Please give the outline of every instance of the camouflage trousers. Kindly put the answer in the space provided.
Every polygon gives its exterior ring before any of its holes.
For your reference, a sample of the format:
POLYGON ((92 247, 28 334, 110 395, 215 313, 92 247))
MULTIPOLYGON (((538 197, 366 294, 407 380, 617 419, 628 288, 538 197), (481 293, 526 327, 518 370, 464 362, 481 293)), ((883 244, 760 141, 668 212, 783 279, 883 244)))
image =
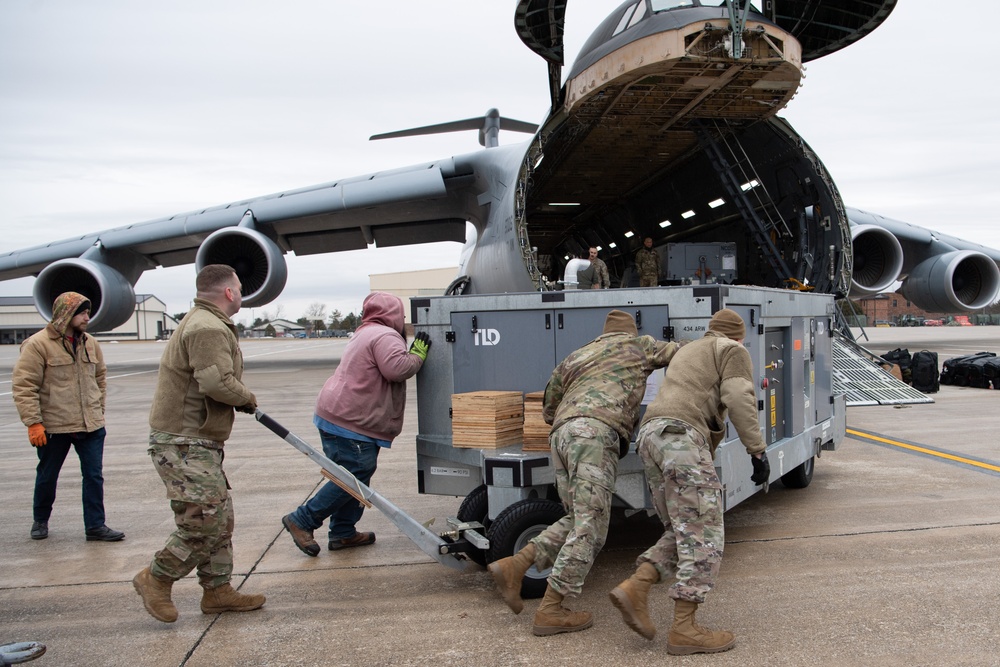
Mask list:
POLYGON ((610 516, 611 498, 618 467, 618 433, 611 427, 593 418, 575 418, 566 422, 549 436, 558 494, 568 514, 532 540, 536 547, 536 567, 543 569, 553 566, 547 583, 562 596, 578 596, 582 591, 583 583, 607 537, 610 516))
POLYGON ((639 454, 644 464, 646 478, 656 511, 664 526, 663 534, 656 544, 638 557, 637 565, 646 562, 653 564, 659 572, 661 581, 677 580, 670 588, 670 597, 703 604, 706 595, 714 586, 720 568, 724 546, 722 487, 715 470, 708 443, 700 433, 685 422, 667 418, 649 420, 641 427, 637 438, 639 454))
POLYGON ((203 588, 212 589, 229 582, 233 568, 232 536, 234 527, 234 513, 227 480, 222 468, 223 450, 196 445, 152 443, 148 450, 154 466, 166 488, 176 526, 163 548, 156 553, 150 567, 151 573, 158 578, 178 580, 197 568, 197 575, 203 588))
POLYGON ((656 287, 658 284, 658 276, 655 274, 641 274, 639 280, 639 287, 656 287))

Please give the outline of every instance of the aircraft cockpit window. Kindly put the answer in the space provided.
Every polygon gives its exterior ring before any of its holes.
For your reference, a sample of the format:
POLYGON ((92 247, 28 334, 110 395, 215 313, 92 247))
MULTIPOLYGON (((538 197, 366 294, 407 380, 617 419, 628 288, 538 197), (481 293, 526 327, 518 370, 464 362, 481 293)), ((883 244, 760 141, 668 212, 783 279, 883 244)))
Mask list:
POLYGON ((646 7, 645 3, 640 3, 634 13, 632 18, 627 25, 626 30, 632 27, 646 16, 646 7))
POLYGON ((682 7, 691 7, 697 4, 694 0, 651 0, 650 4, 652 12, 654 13, 682 7))
POLYGON ((636 9, 641 3, 637 3, 627 8, 615 29, 612 35, 616 35, 620 33, 630 25, 630 21, 636 9))

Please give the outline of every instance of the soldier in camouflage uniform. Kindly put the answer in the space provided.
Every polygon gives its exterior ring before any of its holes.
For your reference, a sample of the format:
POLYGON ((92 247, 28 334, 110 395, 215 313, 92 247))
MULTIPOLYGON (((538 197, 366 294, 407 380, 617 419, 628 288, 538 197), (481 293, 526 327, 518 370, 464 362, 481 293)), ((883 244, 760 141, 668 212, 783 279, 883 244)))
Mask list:
POLYGON ((241 282, 231 267, 211 264, 198 272, 194 308, 183 318, 163 352, 150 417, 151 430, 148 450, 155 468, 165 485, 177 528, 151 562, 132 581, 147 610, 155 619, 168 623, 176 621, 177 611, 170 597, 172 584, 195 568, 203 591, 201 609, 205 614, 258 609, 266 602, 263 594, 243 595, 229 584, 233 568, 232 539, 234 517, 228 482, 222 467, 224 445, 232 430, 235 409, 252 414, 256 409, 256 398, 242 382, 243 362, 235 326, 229 318, 241 309, 241 282))
POLYGON ((635 256, 635 264, 636 270, 639 275, 640 287, 654 287, 658 285, 660 270, 660 255, 652 248, 653 242, 652 238, 646 237, 643 243, 643 247, 638 250, 635 256))
POLYGON ((623 456, 638 418, 638 409, 651 371, 666 366, 678 348, 678 343, 659 342, 648 336, 638 336, 633 317, 615 309, 608 314, 602 335, 568 356, 553 372, 545 391, 542 410, 545 421, 553 426, 549 439, 558 493, 568 514, 540 534, 518 553, 488 565, 504 600, 516 614, 524 607, 519 593, 524 574, 533 564, 540 570, 552 567, 545 595, 534 618, 533 634, 542 636, 585 629, 593 624, 590 612, 573 612, 561 606, 565 597, 579 595, 593 561, 605 542, 619 457, 623 456))
POLYGON ((589 260, 594 271, 592 283, 588 288, 597 289, 606 289, 610 288, 610 279, 608 269, 606 263, 602 260, 598 258, 598 249, 593 246, 589 248, 589 260))
POLYGON ((735 639, 731 632, 706 630, 695 623, 695 612, 714 585, 722 559, 724 543, 722 488, 714 467, 714 450, 722 438, 726 411, 753 462, 752 481, 759 485, 768 480, 769 471, 760 430, 750 354, 742 344, 746 329, 742 319, 733 310, 722 309, 713 316, 704 338, 686 345, 672 360, 657 396, 647 409, 636 441, 656 511, 664 526, 664 533, 656 544, 638 557, 636 573, 613 590, 609 595, 630 628, 652 640, 656 630, 648 615, 647 596, 651 584, 676 578, 668 593, 675 599, 675 618, 668 637, 667 651, 676 655, 720 652, 734 647, 735 639))

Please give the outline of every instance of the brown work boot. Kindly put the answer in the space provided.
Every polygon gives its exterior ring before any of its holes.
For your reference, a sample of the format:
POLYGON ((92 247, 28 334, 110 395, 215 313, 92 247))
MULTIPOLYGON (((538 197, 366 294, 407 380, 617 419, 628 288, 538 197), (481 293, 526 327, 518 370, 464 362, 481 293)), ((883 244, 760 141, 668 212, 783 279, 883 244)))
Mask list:
POLYGON ((647 597, 650 586, 659 581, 659 573, 651 563, 643 562, 632 576, 620 584, 610 592, 609 597, 614 605, 621 613, 624 621, 630 628, 645 638, 651 640, 655 637, 656 629, 648 614, 647 597))
POLYGON ((364 546, 372 544, 377 540, 374 532, 356 532, 353 537, 341 539, 330 539, 328 543, 328 550, 332 551, 355 547, 364 546))
POLYGON ((201 605, 202 613, 209 614, 231 611, 237 611, 242 612, 256 610, 263 606, 266 600, 265 596, 261 594, 244 595, 236 591, 228 582, 216 588, 210 589, 204 589, 201 605))
POLYGON ((304 553, 309 556, 314 557, 318 556, 320 551, 320 547, 313 537, 313 531, 308 531, 299 527, 294 521, 291 514, 282 517, 282 523, 291 536, 296 546, 304 553))
POLYGON ((534 618, 533 632, 534 636, 545 636, 568 632, 573 632, 586 629, 592 626, 593 622, 592 615, 588 612, 575 612, 562 607, 563 596, 556 591, 549 585, 534 618))
POLYGON ((534 564, 536 549, 534 543, 529 542, 525 547, 512 556, 489 563, 488 568, 498 587, 498 591, 505 602, 515 614, 519 614, 523 609, 523 601, 520 594, 523 578, 528 569, 534 564))
POLYGON ((174 623, 178 617, 178 612, 171 600, 172 581, 163 581, 154 577, 147 566, 133 578, 133 585, 137 593, 142 597, 145 608, 149 614, 159 621, 166 623, 174 623))
POLYGON ((675 603, 675 613, 674 622, 668 635, 667 646, 667 652, 672 655, 685 655, 699 653, 714 653, 729 650, 735 645, 735 637, 730 631, 714 631, 698 626, 695 622, 695 615, 699 603, 677 599, 675 603))

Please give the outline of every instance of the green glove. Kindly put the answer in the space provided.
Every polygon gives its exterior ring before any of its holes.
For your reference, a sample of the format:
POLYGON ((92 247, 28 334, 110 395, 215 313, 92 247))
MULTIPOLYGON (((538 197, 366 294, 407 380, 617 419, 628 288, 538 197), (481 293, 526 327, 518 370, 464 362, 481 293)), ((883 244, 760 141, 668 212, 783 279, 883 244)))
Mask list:
POLYGON ((427 355, 431 345, 431 341, 428 334, 425 332, 418 332, 409 349, 409 353, 413 354, 419 357, 422 361, 426 361, 427 355))

